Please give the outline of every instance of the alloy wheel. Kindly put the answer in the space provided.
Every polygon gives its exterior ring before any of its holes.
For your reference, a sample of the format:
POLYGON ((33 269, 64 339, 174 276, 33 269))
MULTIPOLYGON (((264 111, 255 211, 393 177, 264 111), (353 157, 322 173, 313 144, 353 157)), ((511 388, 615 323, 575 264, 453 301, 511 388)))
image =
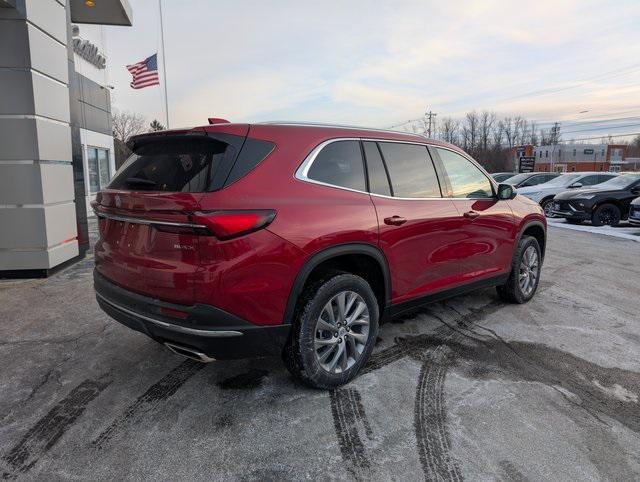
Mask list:
POLYGON ((605 208, 600 212, 599 216, 602 223, 602 224, 607 225, 612 225, 613 223, 614 218, 614 214, 612 209, 605 208))
POLYGON ((536 282, 539 275, 539 262, 538 253, 534 246, 529 246, 524 252, 521 259, 519 274, 519 286, 521 291, 524 296, 529 296, 533 291, 536 285, 536 282))
POLYGON ((364 300, 359 294, 352 291, 342 291, 334 296, 324 306, 321 313, 316 322, 314 347, 317 360, 321 367, 329 373, 343 373, 356 363, 364 351, 369 337, 369 310, 364 300))
POLYGON ((551 218, 556 217, 553 213, 553 203, 552 201, 548 201, 543 204, 543 210, 546 217, 551 218))

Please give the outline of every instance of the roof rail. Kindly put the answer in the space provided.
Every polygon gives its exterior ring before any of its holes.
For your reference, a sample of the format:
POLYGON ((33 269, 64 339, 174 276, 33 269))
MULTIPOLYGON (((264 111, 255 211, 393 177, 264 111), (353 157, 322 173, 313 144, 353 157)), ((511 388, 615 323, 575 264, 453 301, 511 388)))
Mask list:
POLYGON ((400 134, 404 134, 422 138, 425 138, 422 135, 404 131, 388 129, 364 127, 360 126, 336 124, 313 122, 287 121, 267 121, 258 123, 256 124, 267 125, 302 126, 332 128, 349 129, 353 129, 400 134))

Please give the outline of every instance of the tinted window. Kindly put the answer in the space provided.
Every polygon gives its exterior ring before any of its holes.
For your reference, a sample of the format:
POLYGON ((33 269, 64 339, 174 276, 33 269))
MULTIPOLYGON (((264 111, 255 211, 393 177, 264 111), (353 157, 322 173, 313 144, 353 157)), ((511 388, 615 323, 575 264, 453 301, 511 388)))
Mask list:
POLYGON ((597 184, 601 182, 600 177, 602 176, 596 175, 588 175, 590 176, 586 176, 576 182, 580 183, 584 186, 589 186, 597 184))
POLYGON ((109 186, 111 189, 183 192, 203 192, 209 190, 211 179, 226 156, 235 156, 235 148, 223 142, 209 139, 196 138, 190 139, 181 138, 156 140, 136 147, 133 153, 120 169, 109 186))
POLYGON ((254 168, 271 153, 275 146, 273 143, 262 140, 247 138, 244 143, 236 161, 225 184, 228 185, 236 181, 244 176, 254 168))
POLYGON ((367 168, 369 180, 369 186, 370 192, 378 194, 390 196, 391 192, 387 175, 379 150, 375 142, 363 142, 367 168))
POLYGON ((462 156, 449 150, 437 148, 439 154, 449 179, 453 193, 453 197, 466 198, 488 198, 493 197, 493 191, 491 183, 483 173, 472 163, 462 156))
POLYGON ((529 178, 531 175, 528 173, 523 173, 512 176, 504 181, 507 183, 513 185, 518 185, 529 178))
POLYGON ((606 174, 603 174, 599 175, 599 183, 601 183, 613 178, 616 177, 615 175, 611 174, 612 175, 606 174))
POLYGON ((521 187, 530 186, 532 186, 544 183, 548 180, 550 176, 546 176, 542 175, 544 176, 533 176, 526 180, 525 182, 521 184, 521 187))
POLYGON ((384 142, 379 145, 388 169, 395 197, 415 198, 441 197, 440 189, 434 166, 429 156, 426 146, 398 143, 384 142))
POLYGON ((344 187, 362 191, 366 190, 363 163, 359 142, 357 141, 339 141, 328 144, 317 156, 307 174, 307 178, 332 185, 344 187))

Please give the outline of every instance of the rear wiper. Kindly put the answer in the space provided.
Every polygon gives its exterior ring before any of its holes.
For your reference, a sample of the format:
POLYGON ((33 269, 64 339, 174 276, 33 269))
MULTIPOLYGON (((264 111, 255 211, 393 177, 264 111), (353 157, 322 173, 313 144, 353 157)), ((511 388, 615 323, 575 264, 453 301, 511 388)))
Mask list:
POLYGON ((148 186, 154 186, 157 184, 155 181, 151 180, 134 177, 130 177, 124 181, 128 184, 134 184, 148 186))

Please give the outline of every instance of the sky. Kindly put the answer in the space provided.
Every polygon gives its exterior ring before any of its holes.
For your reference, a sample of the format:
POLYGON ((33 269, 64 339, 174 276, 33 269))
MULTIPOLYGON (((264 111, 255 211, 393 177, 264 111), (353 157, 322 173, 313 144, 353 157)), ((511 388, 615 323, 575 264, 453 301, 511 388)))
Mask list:
MULTIPOLYGON (((433 1, 321 1, 163 0, 168 100, 171 127, 202 125, 208 117, 222 117, 238 123, 274 120, 318 121, 387 128, 420 117, 428 110, 438 113, 437 119, 463 116, 466 111, 489 109, 501 116, 519 115, 536 120, 543 127, 552 121, 591 122, 589 134, 600 135, 594 128, 605 126, 608 133, 640 132, 640 0, 433 1)), ((114 107, 165 121, 163 90, 158 86, 135 91, 128 86, 131 78, 124 66, 139 61, 160 50, 158 0, 129 0, 133 10, 133 27, 106 27, 106 43, 114 107)))

